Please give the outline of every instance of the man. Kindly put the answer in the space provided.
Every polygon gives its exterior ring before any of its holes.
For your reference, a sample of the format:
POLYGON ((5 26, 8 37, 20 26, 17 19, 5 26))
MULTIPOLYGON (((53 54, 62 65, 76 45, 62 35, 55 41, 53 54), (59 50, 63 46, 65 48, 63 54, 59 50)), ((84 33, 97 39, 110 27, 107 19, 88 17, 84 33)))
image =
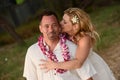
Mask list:
POLYGON ((71 70, 71 71, 60 69, 51 70, 48 72, 43 71, 45 70, 40 69, 39 63, 40 65, 41 63, 40 59, 48 59, 48 58, 52 60, 57 62, 58 61, 67 61, 74 58, 76 49, 77 46, 73 43, 66 39, 65 37, 59 36, 60 34, 60 27, 59 22, 57 18, 57 16, 54 12, 50 11, 45 11, 41 14, 40 19, 40 24, 39 28, 42 34, 42 36, 40 36, 38 42, 34 44, 28 49, 25 60, 24 72, 23 76, 28 80, 81 80, 90 78, 96 73, 94 69, 90 63, 86 60, 81 68, 76 70, 71 70), (86 71, 86 68, 88 72, 84 72, 86 71))

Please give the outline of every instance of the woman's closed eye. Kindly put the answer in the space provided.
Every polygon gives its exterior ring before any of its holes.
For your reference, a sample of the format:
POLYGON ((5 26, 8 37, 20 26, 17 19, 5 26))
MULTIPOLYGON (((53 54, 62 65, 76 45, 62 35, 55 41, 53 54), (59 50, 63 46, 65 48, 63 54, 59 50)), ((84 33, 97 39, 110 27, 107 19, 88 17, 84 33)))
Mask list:
POLYGON ((68 24, 67 23, 64 19, 63 22, 64 24, 68 24))

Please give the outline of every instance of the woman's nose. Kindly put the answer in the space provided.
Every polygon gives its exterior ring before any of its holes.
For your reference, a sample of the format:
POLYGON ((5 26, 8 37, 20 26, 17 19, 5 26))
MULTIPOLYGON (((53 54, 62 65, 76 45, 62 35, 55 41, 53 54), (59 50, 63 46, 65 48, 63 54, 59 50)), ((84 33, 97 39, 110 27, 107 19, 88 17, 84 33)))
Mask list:
POLYGON ((61 27, 63 25, 63 21, 61 19, 60 23, 61 27))

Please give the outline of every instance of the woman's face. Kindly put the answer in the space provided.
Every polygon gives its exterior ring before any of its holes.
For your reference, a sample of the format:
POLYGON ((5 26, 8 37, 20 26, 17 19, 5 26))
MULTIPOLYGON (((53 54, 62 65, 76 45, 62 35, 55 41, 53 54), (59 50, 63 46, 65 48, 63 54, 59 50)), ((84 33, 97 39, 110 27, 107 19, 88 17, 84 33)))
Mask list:
POLYGON ((65 15, 64 13, 63 18, 60 24, 61 24, 62 30, 62 32, 65 32, 69 34, 70 35, 72 35, 73 30, 72 32, 73 28, 73 26, 70 20, 70 18, 66 13, 65 15))

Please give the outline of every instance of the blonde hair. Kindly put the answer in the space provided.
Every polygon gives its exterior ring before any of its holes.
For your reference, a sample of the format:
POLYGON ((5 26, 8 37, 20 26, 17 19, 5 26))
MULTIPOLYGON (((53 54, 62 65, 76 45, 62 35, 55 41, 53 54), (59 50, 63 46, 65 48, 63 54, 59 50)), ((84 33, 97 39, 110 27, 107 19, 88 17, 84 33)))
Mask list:
POLYGON ((78 24, 79 26, 77 30, 75 32, 75 36, 74 37, 75 41, 78 41, 80 38, 86 36, 84 35, 89 35, 90 36, 93 43, 95 43, 98 36, 99 39, 99 35, 95 30, 95 28, 92 23, 88 14, 82 10, 78 8, 70 8, 66 10, 65 9, 64 14, 67 14, 70 18, 70 20, 73 25, 78 24), (72 20, 74 17, 75 19, 77 15, 77 19, 76 24, 74 20, 74 24, 72 20))

